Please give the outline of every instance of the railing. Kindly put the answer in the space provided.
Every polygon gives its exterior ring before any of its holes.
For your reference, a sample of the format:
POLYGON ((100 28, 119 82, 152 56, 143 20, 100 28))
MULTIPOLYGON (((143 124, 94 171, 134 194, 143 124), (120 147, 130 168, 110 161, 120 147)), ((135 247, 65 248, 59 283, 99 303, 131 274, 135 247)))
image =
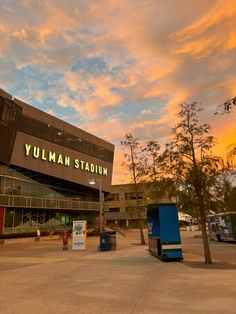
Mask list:
POLYGON ((41 233, 44 232, 51 232, 52 230, 56 230, 57 232, 62 231, 66 228, 67 230, 71 230, 72 228, 72 226, 60 225, 44 225, 38 224, 40 225, 30 226, 23 226, 25 225, 14 227, 5 227, 4 230, 4 234, 9 234, 30 233, 35 232, 39 229, 41 233))
POLYGON ((77 200, 67 199, 56 199, 48 198, 30 197, 26 196, 4 195, 0 195, 0 206, 9 207, 22 207, 26 208, 59 209, 67 209, 84 210, 99 211, 99 202, 93 202, 77 200))
POLYGON ((143 211, 139 213, 135 212, 136 213, 123 212, 105 212, 104 215, 104 219, 107 220, 120 220, 137 219, 147 219, 147 216, 146 212, 143 211))

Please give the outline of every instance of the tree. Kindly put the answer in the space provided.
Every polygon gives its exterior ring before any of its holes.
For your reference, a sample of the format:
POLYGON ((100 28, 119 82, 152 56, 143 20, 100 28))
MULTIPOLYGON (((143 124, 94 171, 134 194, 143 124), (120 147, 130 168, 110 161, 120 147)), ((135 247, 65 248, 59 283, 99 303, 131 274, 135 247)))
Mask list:
POLYGON ((173 179, 163 177, 163 172, 161 168, 161 146, 156 140, 151 140, 146 143, 146 147, 142 150, 146 156, 143 156, 143 160, 144 172, 150 186, 154 187, 155 195, 156 193, 154 200, 157 202, 165 198, 170 198, 168 199, 177 198, 178 192, 175 183, 173 179))
MULTIPOLYGON (((225 178, 224 177, 223 184, 223 190, 221 187, 219 190, 221 194, 224 190, 224 200, 225 210, 233 211, 235 210, 236 211, 235 207, 234 198, 236 187, 233 187, 232 183, 235 179, 236 175, 236 143, 232 143, 228 148, 228 150, 226 154, 227 164, 230 171, 229 170, 230 179, 225 180, 225 178)), ((236 97, 235 97, 223 103, 223 105, 218 106, 216 111, 215 114, 225 115, 226 114, 231 114, 236 107, 236 97)))
POLYGON ((229 212, 230 211, 235 211, 236 213, 236 205, 235 207, 236 201, 236 187, 232 187, 232 188, 228 196, 228 199, 226 199, 227 204, 229 212))
POLYGON ((172 179, 174 178, 165 177, 161 177, 161 178, 158 182, 157 187, 158 185, 158 194, 160 199, 163 199, 168 198, 169 200, 174 199, 178 199, 179 192, 177 188, 177 186, 175 180, 172 179))
POLYGON ((128 153, 124 153, 125 160, 126 161, 121 164, 126 168, 127 168, 131 176, 134 186, 136 198, 136 204, 138 216, 140 232, 141 244, 145 244, 145 240, 143 231, 143 227, 141 217, 141 212, 138 200, 138 188, 137 184, 141 179, 144 175, 142 161, 142 159, 140 155, 142 151, 141 149, 141 145, 139 139, 134 137, 132 134, 128 133, 126 135, 125 133, 125 138, 122 142, 121 140, 121 145, 126 149, 128 149, 128 153))
MULTIPOLYGON (((215 113, 217 115, 223 115, 232 113, 235 108, 236 110, 236 97, 233 97, 233 98, 225 102, 224 103, 223 105, 219 105, 215 113)), ((235 175, 236 171, 236 166, 235 162, 236 156, 236 143, 234 143, 230 145, 227 155, 229 165, 234 173, 235 175)))
POLYGON ((160 172, 158 168, 158 159, 160 155, 160 151, 161 147, 158 143, 157 141, 151 140, 146 143, 146 147, 141 150, 146 153, 147 158, 146 160, 146 164, 150 181, 155 182, 157 182, 159 178, 160 172))
POLYGON ((188 214, 195 218, 199 219, 199 214, 198 207, 195 194, 192 189, 188 189, 186 188, 183 190, 178 190, 178 205, 181 210, 183 212, 188 214))
POLYGON ((230 169, 231 167, 232 175, 235 175, 236 173, 236 143, 232 144, 228 147, 227 155, 226 158, 227 156, 227 162, 230 169))
POLYGON ((218 106, 216 111, 215 114, 218 115, 218 114, 223 115, 231 113, 236 107, 236 97, 233 97, 233 98, 224 102, 223 104, 219 105, 218 106))
POLYGON ((158 141, 151 140, 146 143, 146 147, 141 150, 144 152, 145 156, 143 160, 143 166, 145 167, 145 171, 149 181, 151 185, 154 185, 155 191, 155 199, 157 202, 160 197, 160 192, 159 194, 160 188, 159 190, 160 186, 158 186, 158 182, 160 179, 160 173, 159 164, 160 152, 161 146, 156 142, 158 141))
POLYGON ((203 109, 198 103, 194 102, 189 104, 181 104, 179 115, 180 121, 172 130, 172 134, 173 140, 167 144, 162 157, 163 161, 163 169, 165 169, 167 174, 174 178, 179 185, 186 191, 195 196, 196 204, 198 208, 200 217, 205 259, 205 263, 211 264, 212 260, 210 250, 206 228, 206 219, 208 199, 211 197, 216 180, 219 175, 223 170, 223 164, 221 158, 212 154, 212 149, 217 141, 213 136, 209 135, 210 129, 210 124, 199 124, 198 115, 203 109))

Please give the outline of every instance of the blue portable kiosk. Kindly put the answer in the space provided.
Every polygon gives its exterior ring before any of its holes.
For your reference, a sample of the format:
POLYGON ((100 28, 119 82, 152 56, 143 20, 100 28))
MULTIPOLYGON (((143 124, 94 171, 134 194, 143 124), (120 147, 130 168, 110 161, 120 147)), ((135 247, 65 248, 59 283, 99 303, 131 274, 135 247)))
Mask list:
POLYGON ((150 254, 154 255, 164 261, 183 260, 180 233, 178 217, 178 213, 177 209, 176 204, 172 203, 167 203, 163 204, 151 204, 147 206, 147 214, 148 232, 149 250, 150 254))

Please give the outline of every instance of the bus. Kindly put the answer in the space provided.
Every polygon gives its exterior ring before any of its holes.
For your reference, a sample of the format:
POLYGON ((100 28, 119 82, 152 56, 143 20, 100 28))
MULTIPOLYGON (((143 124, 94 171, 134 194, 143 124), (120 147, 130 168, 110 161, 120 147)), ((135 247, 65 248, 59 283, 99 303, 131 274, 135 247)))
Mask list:
POLYGON ((225 212, 223 213, 213 214, 208 216, 209 240, 227 241, 236 241, 236 212, 225 212))

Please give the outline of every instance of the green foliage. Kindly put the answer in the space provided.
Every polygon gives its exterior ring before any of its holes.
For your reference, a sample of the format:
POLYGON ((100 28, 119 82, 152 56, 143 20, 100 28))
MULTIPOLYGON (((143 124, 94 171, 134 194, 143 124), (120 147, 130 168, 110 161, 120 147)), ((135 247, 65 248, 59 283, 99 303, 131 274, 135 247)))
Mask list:
POLYGON ((168 198, 170 200, 177 199, 179 193, 176 185, 174 180, 170 178, 160 178, 156 183, 157 188, 160 201, 162 199, 168 198))
POLYGON ((160 151, 161 147, 159 143, 157 141, 151 140, 153 141, 149 141, 146 143, 146 147, 142 150, 145 154, 146 155, 144 159, 143 160, 143 166, 145 167, 147 176, 148 177, 148 181, 155 182, 157 182, 160 178, 160 171, 159 167, 160 151))
POLYGON ((173 140, 167 145, 162 157, 163 159, 163 168, 165 171, 166 175, 173 177, 176 180, 177 184, 197 198, 201 197, 203 200, 207 200, 213 191, 217 176, 224 171, 224 166, 222 158, 212 155, 212 148, 216 145, 216 140, 213 136, 209 135, 210 129, 210 124, 199 124, 197 116, 199 112, 203 110, 201 106, 195 102, 189 104, 182 104, 179 115, 180 121, 172 130, 173 140))
POLYGON ((125 133, 125 138, 121 143, 121 145, 129 152, 124 154, 125 160, 122 165, 127 168, 131 177, 133 181, 135 190, 136 198, 136 206, 139 219, 138 218, 139 222, 140 234, 141 244, 145 244, 145 240, 143 231, 143 227, 141 217, 141 209, 139 205, 138 198, 138 190, 137 183, 140 182, 145 173, 144 174, 144 170, 141 153, 142 155, 141 145, 139 139, 134 137, 132 134, 128 133, 126 135, 125 133))
POLYGON ((202 229, 205 258, 205 263, 212 263, 206 229, 206 215, 207 211, 236 210, 235 206, 236 196, 236 188, 233 188, 230 179, 232 172, 232 166, 230 162, 236 153, 236 148, 234 144, 228 157, 228 161, 226 165, 221 157, 213 155, 213 149, 216 143, 216 138, 210 135, 211 129, 210 124, 199 124, 198 115, 203 109, 200 104, 193 102, 193 103, 180 105, 179 122, 172 130, 172 141, 165 146, 164 152, 160 153, 161 147, 156 140, 149 141, 144 149, 141 148, 140 141, 131 134, 125 134, 125 139, 120 144, 129 151, 125 155, 125 162, 122 164, 128 169, 135 184, 137 193, 137 182, 141 182, 146 177, 151 184, 156 186, 157 201, 164 197, 168 196, 170 199, 175 197, 180 205, 182 210, 200 219, 202 224, 202 229))
MULTIPOLYGON (((196 200, 196 208, 198 208, 201 222, 205 259, 205 263, 210 264, 212 263, 206 228, 206 215, 207 205, 212 198, 212 197, 217 180, 217 178, 224 170, 223 160, 219 157, 213 155, 212 150, 216 143, 216 139, 210 135, 210 124, 199 124, 198 115, 203 109, 198 103, 194 102, 190 104, 182 104, 179 114, 180 121, 172 130, 172 134, 173 140, 167 145, 162 157, 162 167, 165 171, 167 175, 175 179, 177 185, 181 187, 181 191, 187 192, 188 196, 191 196, 192 206, 195 208, 194 204, 196 200)), ((184 193, 182 193, 182 200, 186 200, 186 196, 184 199, 184 193)))
POLYGON ((198 203, 197 202, 196 197, 192 190, 188 190, 184 189, 186 190, 178 191, 178 204, 179 210, 190 215, 195 218, 200 218, 199 215, 198 203))
POLYGON ((125 134, 125 138, 121 143, 121 144, 126 151, 129 153, 125 152, 124 155, 125 160, 122 164, 122 166, 126 168, 128 171, 132 180, 132 182, 136 184, 136 183, 140 182, 144 179, 145 173, 143 165, 142 151, 141 144, 138 138, 135 138, 131 133, 127 133, 125 134))
POLYGON ((227 158, 227 162, 229 168, 230 167, 232 171, 233 174, 236 175, 236 142, 235 144, 231 144, 228 148, 227 155, 226 154, 227 158))

